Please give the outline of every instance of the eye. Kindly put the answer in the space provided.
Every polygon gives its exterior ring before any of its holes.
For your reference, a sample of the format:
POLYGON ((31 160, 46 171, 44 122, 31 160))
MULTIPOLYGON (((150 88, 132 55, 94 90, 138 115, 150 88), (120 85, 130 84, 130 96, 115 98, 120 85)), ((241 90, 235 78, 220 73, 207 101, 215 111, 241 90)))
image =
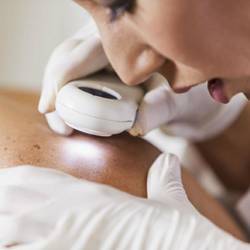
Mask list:
POLYGON ((110 8, 111 14, 110 18, 111 22, 115 21, 116 20, 126 12, 129 12, 133 10, 135 0, 113 0, 109 4, 105 5, 109 8, 110 8))

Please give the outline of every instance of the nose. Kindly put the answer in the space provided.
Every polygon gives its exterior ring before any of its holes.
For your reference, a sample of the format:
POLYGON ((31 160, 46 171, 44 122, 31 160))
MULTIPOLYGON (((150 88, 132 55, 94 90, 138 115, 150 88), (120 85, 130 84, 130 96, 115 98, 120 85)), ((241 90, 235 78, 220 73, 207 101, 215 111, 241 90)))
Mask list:
POLYGON ((127 55, 128 58, 125 58, 119 62, 120 63, 116 65, 115 69, 122 81, 128 85, 137 85, 143 82, 149 78, 153 73, 157 72, 160 67, 164 64, 165 59, 149 47, 148 46, 144 46, 140 48, 136 52, 130 55, 131 56, 127 55))
POLYGON ((114 22, 110 22, 110 17, 107 13, 107 9, 98 5, 92 9, 91 13, 97 24, 101 38, 102 44, 105 52, 114 70, 119 76, 123 82, 129 85, 136 85, 146 80, 164 63, 165 59, 145 42, 141 35, 137 31, 132 22, 130 22, 129 17, 125 14, 119 19, 114 22))

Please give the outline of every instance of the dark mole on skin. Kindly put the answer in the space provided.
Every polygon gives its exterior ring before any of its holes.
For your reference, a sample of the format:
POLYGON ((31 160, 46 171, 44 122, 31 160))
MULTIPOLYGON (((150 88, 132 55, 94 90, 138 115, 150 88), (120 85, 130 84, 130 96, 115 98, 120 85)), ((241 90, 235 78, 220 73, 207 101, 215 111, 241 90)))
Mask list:
POLYGON ((21 155, 18 155, 18 158, 22 163, 24 160, 21 155))
POLYGON ((32 146, 34 147, 33 148, 37 149, 38 150, 42 149, 41 148, 40 145, 36 144, 32 146))

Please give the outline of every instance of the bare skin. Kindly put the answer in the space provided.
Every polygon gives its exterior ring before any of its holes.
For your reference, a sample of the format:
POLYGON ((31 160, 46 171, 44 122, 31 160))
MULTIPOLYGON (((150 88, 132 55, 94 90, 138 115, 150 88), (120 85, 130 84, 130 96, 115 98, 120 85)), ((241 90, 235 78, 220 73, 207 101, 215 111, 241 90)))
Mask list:
MULTIPOLYGON (((104 139, 77 133, 68 138, 58 136, 52 133, 48 128, 46 123, 43 118, 36 110, 36 104, 39 98, 33 94, 7 91, 1 90, 0 95, 0 168, 11 167, 15 165, 26 164, 58 169, 76 177, 110 185, 137 196, 146 197, 146 182, 148 170, 151 165, 160 153, 158 150, 148 143, 141 139, 132 137, 126 134, 104 139)), ((183 170, 183 182, 189 198, 195 207, 203 214, 217 225, 240 239, 244 240, 245 236, 234 221, 222 206, 200 187, 190 174, 183 170)))
POLYGON ((179 91, 211 79, 220 78, 224 84, 223 91, 228 99, 239 92, 243 92, 250 97, 250 32, 249 28, 250 18, 250 4, 248 0, 241 0, 237 1, 231 0, 208 0, 204 1, 194 0, 189 1, 183 0, 137 0, 131 1, 131 8, 127 11, 123 11, 115 21, 111 22, 109 8, 119 2, 121 7, 130 1, 127 0, 74 0, 87 10, 94 18, 99 28, 105 51, 113 67, 123 81, 129 84, 137 84, 142 82, 154 72, 161 72, 169 81, 173 89, 179 91))
POLYGON ((224 185, 228 191, 233 191, 242 194, 248 190, 250 185, 250 157, 249 153, 250 141, 249 135, 250 117, 250 102, 244 109, 236 121, 228 128, 215 138, 195 144, 199 151, 208 163, 224 185))

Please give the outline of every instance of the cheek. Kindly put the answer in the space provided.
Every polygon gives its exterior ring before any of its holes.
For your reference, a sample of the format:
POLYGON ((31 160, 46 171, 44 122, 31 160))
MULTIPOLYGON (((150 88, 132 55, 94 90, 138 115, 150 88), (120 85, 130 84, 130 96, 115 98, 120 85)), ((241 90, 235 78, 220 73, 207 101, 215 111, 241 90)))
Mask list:
POLYGON ((142 0, 138 0, 139 4, 135 14, 131 18, 138 31, 147 43, 162 55, 176 64, 182 64, 198 70, 201 74, 210 78, 217 77, 235 78, 244 75, 250 75, 249 64, 249 57, 245 56, 250 54, 249 43, 249 39, 250 35, 249 30, 246 26, 250 20, 249 14, 250 8, 250 4, 237 3, 237 7, 234 1, 230 0, 224 0, 218 1, 214 0, 204 1, 192 0, 194 1, 176 0, 152 1, 142 0))
MULTIPOLYGON (((180 47, 175 43, 177 42, 181 32, 180 29, 184 30, 182 26, 183 26, 184 16, 181 6, 178 8, 177 4, 171 5, 171 7, 166 7, 167 3, 171 0, 162 1, 165 3, 161 3, 158 1, 152 1, 148 2, 145 0, 141 0, 141 4, 137 7, 135 15, 130 15, 137 29, 148 43, 157 50, 163 54, 167 57, 171 57, 171 54, 175 54, 176 47, 180 47)), ((185 43, 185 41, 182 42, 185 43)))
MULTIPOLYGON (((215 63, 211 64, 211 61, 216 63, 218 65, 225 65, 225 44, 221 32, 221 26, 223 23, 220 19, 219 13, 214 13, 213 8, 201 3, 197 0, 192 1, 178 0, 150 1, 144 0, 143 8, 138 7, 138 11, 132 16, 135 25, 147 43, 165 57, 177 64, 182 64, 195 69, 204 75, 216 74, 220 72, 215 65, 215 63), (219 19, 221 25, 217 24, 219 19)), ((213 0, 208 2, 212 4, 213 0)))
POLYGON ((236 94, 241 93, 241 92, 247 95, 248 98, 250 95, 250 78, 243 78, 241 79, 228 80, 226 79, 224 80, 225 84, 225 88, 227 95, 231 97, 235 95, 236 94))
POLYGON ((161 9, 155 9, 155 12, 149 11, 144 13, 139 17, 135 20, 138 30, 144 38, 146 42, 162 55, 169 59, 194 67, 204 63, 204 58, 207 58, 208 55, 207 50, 207 45, 206 38, 201 38, 205 36, 200 28, 194 26, 195 21, 190 19, 190 17, 187 11, 174 11, 170 14, 168 16, 163 8, 161 9))

